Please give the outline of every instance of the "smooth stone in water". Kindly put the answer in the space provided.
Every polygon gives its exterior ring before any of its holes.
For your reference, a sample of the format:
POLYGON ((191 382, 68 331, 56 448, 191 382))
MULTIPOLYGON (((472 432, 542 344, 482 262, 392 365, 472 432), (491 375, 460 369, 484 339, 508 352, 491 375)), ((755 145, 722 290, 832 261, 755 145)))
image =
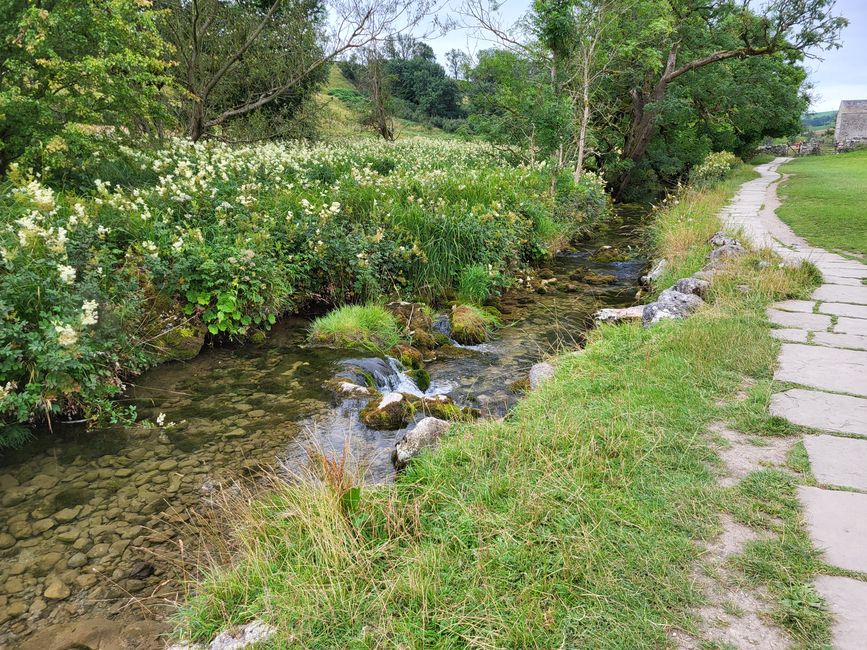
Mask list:
POLYGON ((76 507, 66 508, 55 513, 54 518, 61 523, 68 523, 77 518, 82 508, 81 506, 74 506, 76 507))
POLYGON ((16 538, 11 535, 7 533, 0 533, 0 549, 6 549, 14 546, 16 542, 16 538))
POLYGON ((87 564, 88 560, 86 554, 79 552, 77 552, 68 559, 67 566, 72 569, 79 568, 87 564))

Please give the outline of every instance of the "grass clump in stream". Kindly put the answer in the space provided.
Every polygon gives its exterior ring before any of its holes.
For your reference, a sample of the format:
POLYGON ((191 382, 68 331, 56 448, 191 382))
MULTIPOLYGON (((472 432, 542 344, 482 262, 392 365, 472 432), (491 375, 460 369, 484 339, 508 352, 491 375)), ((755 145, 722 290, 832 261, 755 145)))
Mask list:
POLYGON ((399 328, 392 314, 380 305, 344 305, 313 321, 310 327, 310 340, 317 344, 349 348, 360 348, 380 353, 390 349, 400 342, 399 328))
MULTIPOLYGON (((633 325, 604 326, 592 332, 585 352, 560 359, 555 378, 525 398, 506 421, 454 426, 436 451, 420 455, 391 487, 365 488, 356 506, 348 512, 337 492, 322 485, 286 485, 242 510, 227 564, 213 567, 181 612, 181 632, 188 638, 206 640, 225 627, 259 617, 279 628, 276 647, 535 647, 653 648, 668 645, 671 626, 695 630, 689 608, 699 600, 690 574, 701 549, 693 540, 710 538, 725 500, 710 466, 715 457, 703 432, 720 410, 716 403, 734 396, 746 375, 769 381, 779 343, 769 336, 764 310, 770 300, 805 295, 810 275, 802 269, 758 268, 756 255, 721 272, 706 307, 687 321, 665 322, 646 330, 633 325)), ((693 201, 715 211, 725 195, 693 201)), ((683 261, 694 255, 683 249, 683 261)))

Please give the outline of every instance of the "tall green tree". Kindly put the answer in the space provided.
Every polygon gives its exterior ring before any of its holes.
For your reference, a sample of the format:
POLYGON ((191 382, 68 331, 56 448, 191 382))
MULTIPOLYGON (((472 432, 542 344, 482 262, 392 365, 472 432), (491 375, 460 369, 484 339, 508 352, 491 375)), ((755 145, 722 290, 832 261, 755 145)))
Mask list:
POLYGON ((0 4, 0 175, 29 148, 45 144, 72 124, 138 128, 148 119, 162 114, 166 100, 163 90, 170 80, 167 71, 167 48, 156 27, 157 15, 147 0, 6 0, 0 4))

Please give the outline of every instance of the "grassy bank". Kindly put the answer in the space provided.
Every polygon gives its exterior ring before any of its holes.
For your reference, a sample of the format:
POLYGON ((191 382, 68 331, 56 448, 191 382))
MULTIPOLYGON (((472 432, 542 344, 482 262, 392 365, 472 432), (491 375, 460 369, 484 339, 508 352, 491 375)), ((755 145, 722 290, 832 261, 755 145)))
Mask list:
MULTIPOLYGON (((769 336, 764 310, 769 301, 806 295, 814 278, 809 269, 785 269, 751 254, 718 274, 707 306, 690 319, 643 329, 634 325, 606 326, 592 332, 585 352, 560 357, 555 378, 527 397, 505 421, 454 427, 438 449, 420 456, 392 486, 366 489, 348 506, 344 481, 288 486, 232 513, 238 524, 225 551, 224 563, 210 567, 178 617, 182 635, 205 641, 229 625, 260 617, 280 629, 273 647, 409 647, 648 648, 665 646, 671 626, 694 629, 690 608, 700 600, 689 574, 701 550, 694 542, 716 534, 717 513, 736 498, 719 488, 712 468, 717 461, 705 433, 708 422, 725 414, 722 402, 733 397, 747 376, 768 382, 779 343, 769 336)), ((740 182, 754 173, 741 167, 733 179, 701 192, 688 191, 659 211, 653 235, 660 253, 671 259, 672 275, 694 271, 703 263, 707 237, 720 227, 715 215, 740 182)), ((782 584, 802 584, 810 570, 785 572, 787 560, 775 558, 773 576, 783 575, 782 584)), ((780 604, 779 621, 794 620, 804 629, 802 612, 780 604)), ((760 419, 763 405, 756 399, 747 407, 760 419)))
POLYGON ((836 155, 811 156, 800 158, 782 167, 781 172, 792 175, 782 186, 780 192, 783 202, 777 213, 780 218, 811 244, 831 250, 854 253, 861 256, 867 256, 867 212, 864 208, 864 189, 867 185, 867 149, 836 155))
POLYGON ((482 272, 485 291, 498 290, 523 270, 605 216, 610 206, 600 180, 588 176, 578 185, 566 173, 553 184, 546 166, 511 166, 489 147, 470 143, 408 139, 397 143, 357 140, 326 144, 266 144, 242 147, 174 141, 164 148, 129 150, 108 141, 104 150, 85 151, 57 145, 41 179, 30 178, 25 170, 14 169, 0 189, 0 445, 20 438, 18 423, 34 418, 78 415, 98 421, 133 417, 111 401, 130 375, 167 358, 176 358, 178 345, 194 356, 204 337, 241 338, 268 330, 278 317, 310 303, 376 302, 390 297, 438 299, 482 272))

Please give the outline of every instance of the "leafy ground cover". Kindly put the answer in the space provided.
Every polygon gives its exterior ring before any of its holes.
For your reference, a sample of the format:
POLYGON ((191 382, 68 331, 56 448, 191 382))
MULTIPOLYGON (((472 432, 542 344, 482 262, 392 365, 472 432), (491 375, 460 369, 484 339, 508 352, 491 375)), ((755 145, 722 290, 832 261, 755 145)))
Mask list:
POLYGON ((809 156, 795 160, 782 167, 782 172, 792 175, 781 187, 780 192, 783 202, 777 213, 793 230, 813 244, 827 249, 853 253, 867 257, 867 213, 864 209, 864 189, 867 185, 867 149, 836 155, 809 156))
MULTIPOLYGON (((810 267, 786 268, 768 262, 767 255, 753 254, 724 270, 714 284, 708 305, 688 320, 643 329, 634 325, 604 326, 592 332, 586 350, 559 358, 555 378, 527 397, 505 421, 454 427, 437 450, 421 455, 391 486, 362 488, 347 506, 346 478, 280 487, 264 498, 232 510, 237 526, 220 562, 206 570, 179 616, 180 635, 205 641, 225 627, 259 617, 280 629, 272 647, 527 647, 655 648, 665 646, 671 626, 695 630, 689 608, 700 600, 689 574, 701 548, 694 542, 715 535, 718 511, 728 506, 731 497, 717 485, 712 469, 715 457, 705 434, 708 423, 724 413, 719 401, 733 397, 746 376, 768 381, 779 344, 769 336, 764 310, 771 300, 806 295, 816 278, 810 267)), ((715 215, 750 170, 740 169, 732 180, 701 192, 689 190, 659 209, 653 238, 677 274, 698 270, 707 250, 706 240, 720 225, 715 215)), ((785 572, 792 559, 778 553, 760 568, 767 578, 801 586, 810 569, 785 572)), ((799 608, 781 606, 780 620, 804 621, 799 608)), ((777 491, 789 508, 792 485, 777 491)))
POLYGON ((268 330, 278 317, 311 302, 365 302, 390 296, 435 299, 451 292, 470 269, 486 268, 490 278, 506 284, 514 273, 547 255, 583 228, 589 228, 609 211, 602 182, 590 176, 576 185, 566 173, 553 184, 547 166, 510 166, 486 145, 410 138, 395 144, 360 140, 328 144, 267 144, 245 147, 177 141, 157 151, 122 148, 115 154, 58 148, 41 178, 32 178, 15 168, 0 189, 0 319, 0 428, 39 416, 76 412, 93 419, 126 417, 109 398, 120 391, 125 377, 161 359, 156 346, 169 331, 197 340, 204 327, 213 337, 241 337, 268 330))

